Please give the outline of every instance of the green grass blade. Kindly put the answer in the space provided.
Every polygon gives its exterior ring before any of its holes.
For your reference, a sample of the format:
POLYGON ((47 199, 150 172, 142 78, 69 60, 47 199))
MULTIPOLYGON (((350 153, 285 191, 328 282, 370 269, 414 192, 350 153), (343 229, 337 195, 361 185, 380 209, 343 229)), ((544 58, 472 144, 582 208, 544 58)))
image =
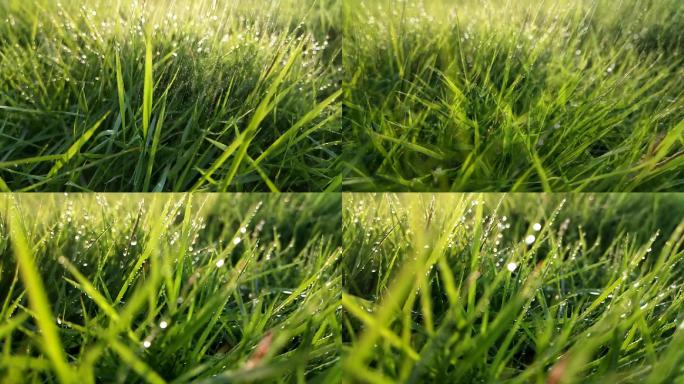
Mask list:
POLYGON ((122 130, 125 136, 126 128, 126 111, 125 96, 126 98, 122 69, 119 52, 116 52, 115 59, 116 63, 117 96, 118 94, 119 110, 121 120, 122 130))
POLYGON ((164 384, 166 381, 125 345, 116 339, 110 339, 109 343, 111 347, 120 357, 120 358, 148 383, 153 384, 164 384))
POLYGON ((142 119, 143 127, 143 141, 146 142, 148 134, 152 111, 154 86, 153 81, 153 46, 151 37, 148 33, 146 40, 146 49, 144 71, 143 100, 143 115, 142 119))
POLYGON ((164 120, 166 116, 166 99, 165 97, 162 103, 162 107, 157 118, 157 122, 154 128, 154 134, 151 146, 149 149, 149 155, 146 174, 142 191, 148 191, 153 170, 154 166, 155 158, 157 154, 162 128, 163 130, 164 120))
POLYGON ((72 383, 76 381, 63 349, 50 304, 44 285, 36 264, 19 216, 19 212, 12 208, 9 213, 9 219, 12 230, 10 231, 14 252, 36 321, 41 331, 43 342, 41 346, 50 361, 53 368, 60 381, 64 383, 72 383))
POLYGON ((72 144, 64 155, 62 155, 62 159, 57 161, 53 167, 49 171, 47 176, 50 177, 56 176, 60 169, 79 153, 80 149, 87 143, 107 117, 109 116, 110 112, 107 112, 90 128, 86 131, 72 144))

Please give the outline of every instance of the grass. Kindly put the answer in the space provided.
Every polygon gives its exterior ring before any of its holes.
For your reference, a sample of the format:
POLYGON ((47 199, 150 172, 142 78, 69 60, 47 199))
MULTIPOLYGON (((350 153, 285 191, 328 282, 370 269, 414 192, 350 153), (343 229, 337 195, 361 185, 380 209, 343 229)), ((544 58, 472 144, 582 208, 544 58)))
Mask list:
POLYGON ((340 196, 335 194, 109 195, 24 194, 0 196, 0 382, 122 382, 173 383, 330 382, 340 381, 340 305, 341 277, 337 267, 340 254, 340 196))
POLYGON ((345 191, 605 191, 680 191, 684 182, 684 36, 684 3, 677 0, 632 0, 458 1, 348 0, 343 7, 344 126, 351 138, 345 143, 345 191))
POLYGON ((343 196, 343 370, 348 382, 370 383, 423 382, 454 383, 684 383, 684 196, 677 194, 352 194, 343 196))
POLYGON ((0 3, 0 148, 0 191, 133 191, 137 192, 234 191, 310 191, 339 190, 340 184, 341 51, 340 8, 335 0, 276 1, 192 0, 179 5, 167 0, 143 1, 65 0, 60 2, 7 0, 0 3))

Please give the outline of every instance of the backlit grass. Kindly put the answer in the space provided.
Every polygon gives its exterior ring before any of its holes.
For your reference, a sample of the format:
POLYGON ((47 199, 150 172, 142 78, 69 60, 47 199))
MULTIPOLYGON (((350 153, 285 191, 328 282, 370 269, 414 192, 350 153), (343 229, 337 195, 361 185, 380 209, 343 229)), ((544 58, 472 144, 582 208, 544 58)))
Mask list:
POLYGON ((635 195, 625 194, 551 195, 534 194, 502 195, 357 194, 343 197, 343 306, 344 374, 351 382, 374 383, 419 382, 456 383, 681 383, 684 379, 684 197, 680 195, 635 195))
POLYGON ((371 191, 680 191, 684 181, 684 2, 677 0, 550 0, 546 1, 478 0, 351 0, 344 2, 345 128, 352 137, 347 143, 345 190, 371 191))
POLYGON ((201 382, 339 382, 341 276, 337 271, 340 241, 340 195, 130 195, 36 195, 0 195, 0 382, 92 383, 98 382, 201 382))
POLYGON ((335 0, 273 1, 195 0, 178 3, 174 1, 34 0, 7 0, 0 3, 0 190, 33 191, 187 191, 192 190, 227 191, 317 191, 340 188, 338 161, 340 133, 339 81, 341 77, 339 20, 340 8, 335 0))

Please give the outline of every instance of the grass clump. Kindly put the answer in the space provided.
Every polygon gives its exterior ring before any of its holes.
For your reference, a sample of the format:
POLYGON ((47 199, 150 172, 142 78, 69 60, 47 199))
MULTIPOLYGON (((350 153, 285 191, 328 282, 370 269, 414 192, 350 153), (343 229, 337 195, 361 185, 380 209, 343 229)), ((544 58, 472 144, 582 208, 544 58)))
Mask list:
POLYGON ((339 9, 334 0, 276 1, 192 0, 179 5, 172 1, 29 1, 11 0, 0 3, 0 130, 0 189, 22 191, 317 191, 340 188, 338 168, 341 64, 340 59, 339 9))
POLYGON ((680 191, 684 178, 684 55, 684 3, 677 0, 649 1, 636 0, 526 1, 495 0, 485 1, 398 0, 372 1, 351 0, 344 3, 345 126, 354 134, 345 153, 349 164, 345 178, 345 189, 361 191, 395 190, 401 191, 680 191))
POLYGON ((340 308, 341 277, 337 269, 340 234, 333 230, 340 225, 340 195, 156 195, 136 196, 108 195, 46 195, 0 196, 0 382, 177 382, 339 382, 340 308))
POLYGON ((682 195, 641 195, 619 194, 546 195, 538 194, 499 195, 357 194, 343 197, 343 306, 344 374, 353 382, 383 383, 404 382, 477 383, 678 383, 684 380, 684 204, 682 195))

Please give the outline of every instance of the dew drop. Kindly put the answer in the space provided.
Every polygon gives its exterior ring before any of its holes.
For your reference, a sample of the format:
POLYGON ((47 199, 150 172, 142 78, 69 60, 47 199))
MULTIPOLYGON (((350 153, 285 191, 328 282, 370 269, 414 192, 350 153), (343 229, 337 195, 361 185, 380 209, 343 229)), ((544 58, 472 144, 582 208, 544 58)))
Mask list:
POLYGON ((514 262, 511 262, 507 264, 507 268, 510 272, 514 272, 517 269, 518 265, 518 264, 514 262))

